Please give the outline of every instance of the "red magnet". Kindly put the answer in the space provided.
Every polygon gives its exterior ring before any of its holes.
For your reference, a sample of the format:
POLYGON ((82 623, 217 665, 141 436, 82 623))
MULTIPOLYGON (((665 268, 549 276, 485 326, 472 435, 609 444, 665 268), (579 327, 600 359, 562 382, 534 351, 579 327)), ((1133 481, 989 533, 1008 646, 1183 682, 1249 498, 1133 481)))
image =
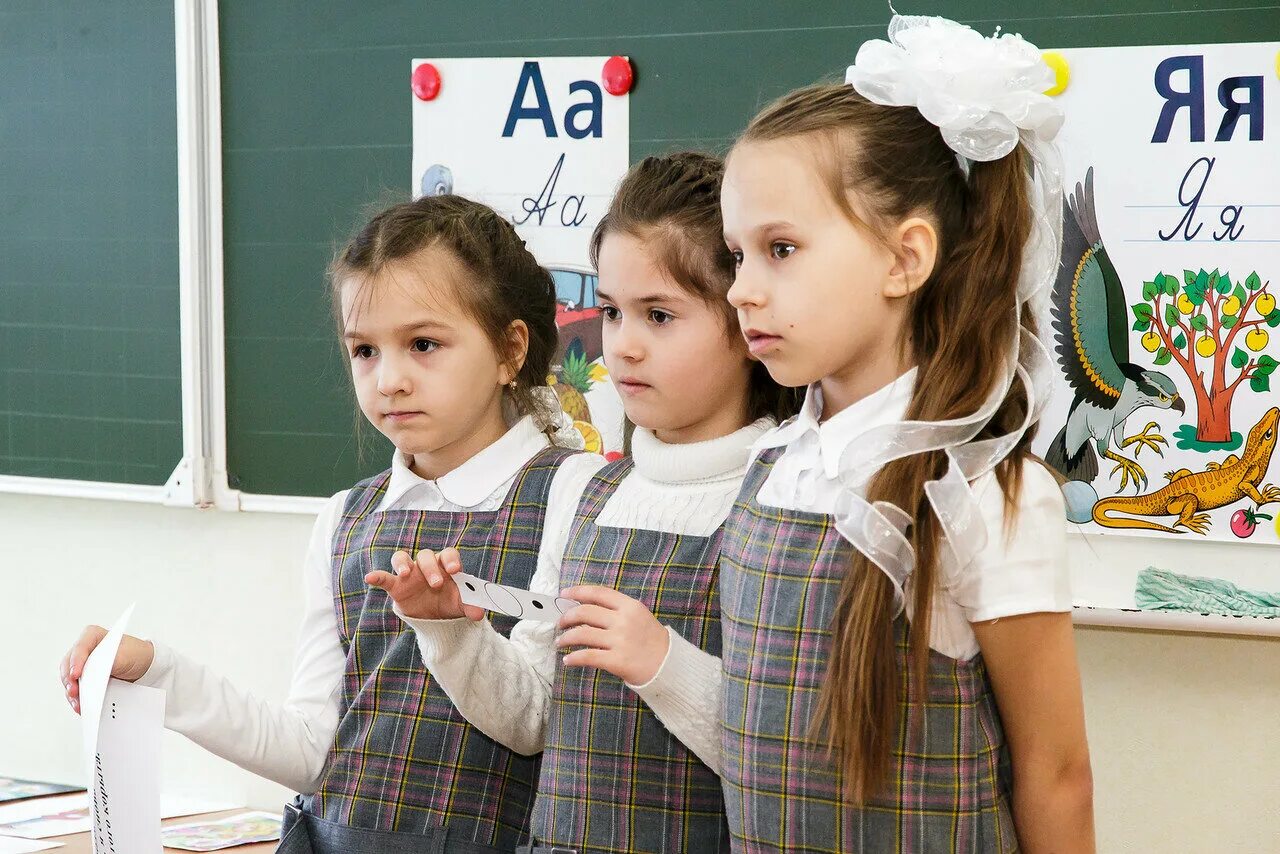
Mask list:
POLYGON ((620 96, 629 92, 632 87, 634 78, 632 66, 627 58, 622 56, 613 56, 603 65, 602 78, 605 88, 611 95, 620 96))
POLYGON ((412 77, 412 89, 415 96, 421 100, 428 101, 435 99, 441 90, 441 78, 438 70, 432 63, 423 63, 413 70, 412 77))

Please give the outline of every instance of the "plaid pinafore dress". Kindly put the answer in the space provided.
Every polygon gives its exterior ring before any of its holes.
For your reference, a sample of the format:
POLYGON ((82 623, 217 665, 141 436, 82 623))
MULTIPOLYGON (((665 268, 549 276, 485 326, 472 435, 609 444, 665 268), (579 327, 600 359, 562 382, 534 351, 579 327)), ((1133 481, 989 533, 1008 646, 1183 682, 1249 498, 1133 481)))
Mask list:
POLYGON ((909 679, 905 618, 896 624, 901 685, 899 729, 889 785, 883 795, 858 808, 842 802, 840 780, 820 747, 808 738, 828 660, 831 638, 829 627, 853 549, 826 515, 762 506, 755 498, 783 449, 765 450, 749 469, 739 499, 725 524, 721 568, 724 681, 722 700, 724 788, 734 851, 859 852, 1010 852, 1018 850, 1010 806, 1011 772, 1002 726, 981 656, 961 662, 931 650, 924 705, 906 702, 909 679))
MULTIPOLYGON (((551 483, 560 463, 574 452, 548 447, 523 466, 499 510, 479 512, 392 510, 375 512, 389 482, 389 471, 356 485, 350 492, 333 540, 335 606, 342 645, 347 654, 338 726, 318 791, 286 811, 286 832, 280 852, 459 852, 465 854, 511 850, 527 836, 528 819, 537 779, 538 759, 516 755, 466 722, 424 666, 413 631, 394 614, 389 595, 364 583, 364 575, 375 568, 388 568, 394 551, 457 546, 467 572, 505 585, 527 588, 535 570, 551 483)), ((495 629, 507 636, 516 620, 491 614, 495 629)))
MULTIPOLYGON (((730 850, 720 779, 663 726, 646 704, 617 676, 592 668, 557 668, 537 799, 531 824, 535 843, 530 849, 587 852, 709 852, 730 850)), ((586 486, 569 538, 561 574, 561 588, 585 584, 612 587, 642 602, 661 622, 710 654, 720 654, 720 633, 717 582, 721 530, 707 537, 601 526, 595 521, 634 464, 628 458, 604 466, 586 486)))

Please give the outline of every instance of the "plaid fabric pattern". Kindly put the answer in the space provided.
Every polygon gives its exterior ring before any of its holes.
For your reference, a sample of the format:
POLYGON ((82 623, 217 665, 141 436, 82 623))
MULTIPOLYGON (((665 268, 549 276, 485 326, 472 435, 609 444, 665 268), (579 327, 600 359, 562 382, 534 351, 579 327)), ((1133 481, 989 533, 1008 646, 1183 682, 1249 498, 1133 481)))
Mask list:
MULTIPOLYGON (((663 726, 649 708, 617 677, 599 669, 561 667, 557 671, 532 829, 540 845, 572 847, 580 852, 713 852, 730 850, 720 779, 663 726)), ((612 587, 644 603, 664 623, 701 648, 718 656, 721 644, 717 584, 720 531, 708 537, 598 526, 595 520, 633 465, 622 459, 601 469, 587 486, 572 529, 562 568, 562 587, 590 584, 612 587)))
POLYGON ((828 628, 853 549, 838 533, 830 516, 761 506, 754 498, 782 450, 770 448, 750 468, 739 498, 725 526, 721 571, 724 640, 723 773, 727 810, 736 852, 1009 852, 1018 850, 1009 801, 1011 774, 1003 731, 981 657, 965 662, 931 652, 925 704, 907 704, 906 689, 910 677, 905 618, 896 623, 899 668, 903 674, 899 729, 889 787, 884 795, 860 808, 842 802, 840 780, 821 747, 808 738, 828 660, 831 639, 828 628))
MULTIPOLYGON (((476 513, 397 510, 374 513, 389 480, 389 471, 357 485, 350 493, 333 541, 335 607, 342 644, 347 654, 339 723, 319 790, 308 801, 308 811, 319 818, 363 828, 419 833, 446 824, 451 837, 511 848, 525 835, 537 777, 537 759, 517 756, 467 723, 425 668, 413 632, 394 615, 391 598, 362 579, 374 567, 388 567, 394 551, 457 546, 470 573, 508 585, 527 587, 535 570, 549 490, 557 467, 571 452, 551 447, 535 456, 518 475, 501 509, 476 513)), ((516 621, 494 615, 493 626, 506 636, 516 621)))

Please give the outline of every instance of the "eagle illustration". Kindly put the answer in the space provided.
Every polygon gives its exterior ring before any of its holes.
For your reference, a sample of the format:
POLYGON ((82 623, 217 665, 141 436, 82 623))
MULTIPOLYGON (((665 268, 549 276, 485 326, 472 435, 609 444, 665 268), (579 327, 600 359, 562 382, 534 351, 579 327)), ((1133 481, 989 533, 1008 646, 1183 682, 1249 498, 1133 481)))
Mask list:
POLYGON ((1157 370, 1146 369, 1130 362, 1128 318, 1123 285, 1100 237, 1094 198, 1092 166, 1088 169, 1083 187, 1079 183, 1065 201, 1062 260, 1050 302, 1057 356, 1074 395, 1067 419, 1048 449, 1046 462, 1070 480, 1089 482, 1097 478, 1100 455, 1116 463, 1109 475, 1121 474, 1120 491, 1132 480, 1136 492, 1147 485, 1147 475, 1136 459, 1144 446, 1163 456, 1160 444, 1168 444, 1153 420, 1138 434, 1123 436, 1124 421, 1137 409, 1148 406, 1185 413, 1185 405, 1171 377, 1157 370), (1117 452, 1136 444, 1133 460, 1117 452))

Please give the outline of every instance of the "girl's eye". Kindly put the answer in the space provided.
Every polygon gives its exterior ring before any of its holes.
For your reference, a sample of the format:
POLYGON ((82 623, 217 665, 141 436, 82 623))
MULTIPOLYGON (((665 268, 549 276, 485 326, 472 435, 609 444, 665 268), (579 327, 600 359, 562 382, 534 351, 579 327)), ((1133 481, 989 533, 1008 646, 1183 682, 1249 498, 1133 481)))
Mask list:
POLYGON ((668 313, 658 309, 652 309, 649 314, 649 319, 654 323, 658 325, 664 325, 674 318, 668 313))
POLYGON ((778 241, 771 244, 770 249, 771 254, 775 259, 782 260, 793 254, 796 249, 795 245, 782 241, 778 241))
POLYGON ((731 256, 732 256, 735 268, 740 267, 743 262, 743 252, 740 250, 731 250, 731 256))
POLYGON ((428 339, 417 339, 413 342, 412 349, 416 352, 423 353, 427 353, 431 352, 439 346, 438 343, 428 339))
POLYGON ((360 359, 364 359, 371 358, 373 354, 373 349, 371 346, 362 344, 353 348, 352 353, 353 358, 360 359))
POLYGON ((602 306, 602 313, 605 320, 609 322, 615 322, 619 317, 619 312, 617 308, 609 305, 602 306))

